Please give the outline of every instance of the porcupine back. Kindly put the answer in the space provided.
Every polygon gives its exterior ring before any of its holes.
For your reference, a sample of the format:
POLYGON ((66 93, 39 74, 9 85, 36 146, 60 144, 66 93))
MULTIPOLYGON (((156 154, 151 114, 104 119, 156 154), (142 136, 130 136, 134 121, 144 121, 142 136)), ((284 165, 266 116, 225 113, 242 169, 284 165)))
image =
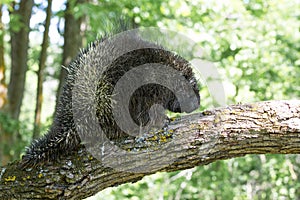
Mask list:
POLYGON ((190 65, 188 61, 170 51, 164 49, 160 46, 142 39, 134 33, 130 33, 122 40, 119 39, 117 44, 113 39, 111 42, 107 36, 97 40, 91 44, 76 57, 67 68, 67 75, 64 87, 58 103, 56 115, 52 126, 44 136, 34 141, 26 150, 21 162, 21 168, 33 167, 49 161, 55 161, 60 157, 75 150, 79 147, 81 140, 77 132, 76 126, 74 122, 74 114, 77 110, 72 102, 78 100, 73 98, 72 93, 76 83, 76 79, 83 77, 87 78, 92 77, 96 86, 96 91, 87 84, 83 83, 81 93, 80 107, 89 112, 83 113, 80 120, 86 120, 85 113, 93 112, 96 108, 96 115, 102 129, 109 139, 114 139, 129 136, 119 128, 114 119, 112 111, 112 94, 115 85, 124 74, 133 68, 148 63, 156 63, 171 67, 181 73, 190 84, 195 92, 197 100, 192 103, 188 106, 187 110, 182 110, 176 97, 170 89, 158 84, 148 84, 141 87, 133 93, 130 100, 129 109, 132 118, 135 123, 141 126, 149 124, 150 117, 148 112, 153 104, 161 104, 164 108, 174 112, 191 112, 199 107, 200 101, 198 86, 190 65), (91 99, 90 94, 94 94, 95 106, 90 108, 86 104, 85 98, 91 99), (125 52, 128 47, 136 50, 130 51, 115 58, 110 56, 112 54, 118 55, 118 52, 125 52), (99 77, 95 76, 96 73, 102 75, 99 77), (85 67, 89 70, 80 70, 85 67), (103 46, 104 41, 109 41, 103 46), (109 63, 108 65, 103 63, 109 63))

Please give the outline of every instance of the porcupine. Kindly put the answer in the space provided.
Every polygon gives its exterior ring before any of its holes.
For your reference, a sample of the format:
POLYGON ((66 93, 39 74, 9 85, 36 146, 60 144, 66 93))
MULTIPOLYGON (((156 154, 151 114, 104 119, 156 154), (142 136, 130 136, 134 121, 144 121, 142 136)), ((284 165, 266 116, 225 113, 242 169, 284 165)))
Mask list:
MULTIPOLYGON (((72 101, 76 100, 72 94, 77 78, 90 76, 98 70, 102 72, 101 78, 95 79, 96 90, 94 93, 96 114, 99 124, 107 137, 112 140, 129 136, 121 130, 115 122, 112 112, 112 102, 111 100, 114 87, 120 78, 128 71, 138 66, 149 63, 155 63, 170 67, 176 70, 183 76, 195 93, 188 106, 183 110, 174 92, 160 84, 151 84, 143 85, 133 93, 130 99, 129 111, 133 121, 140 126, 145 126, 149 124, 158 123, 150 117, 149 112, 151 108, 154 104, 159 104, 166 110, 177 112, 190 112, 198 108, 200 104, 200 97, 197 82, 189 62, 180 56, 152 42, 147 41, 143 39, 135 33, 130 32, 124 36, 119 37, 118 40, 110 40, 113 34, 104 36, 91 44, 74 59, 66 69, 68 73, 63 90, 58 103, 57 112, 52 125, 46 134, 42 137, 32 142, 30 146, 26 148, 25 154, 22 158, 20 166, 22 169, 44 164, 45 162, 57 160, 62 156, 79 148, 81 140, 77 132, 73 116, 77 109, 73 107, 72 101), (125 53, 115 58, 110 56, 112 53, 116 55, 129 47, 134 50, 125 53), (82 67, 88 67, 88 74, 80 74, 87 72, 82 72, 82 67), (104 65, 103 60, 108 60, 104 65)), ((86 88, 81 91, 83 98, 92 94, 87 91, 91 88, 86 88)), ((89 107, 82 101, 82 107, 89 107)), ((90 87, 88 84, 83 87, 90 87)), ((120 27, 122 32, 124 27, 120 27)), ((85 117, 83 113, 82 121, 85 117)), ((157 113, 157 119, 160 119, 157 113)))

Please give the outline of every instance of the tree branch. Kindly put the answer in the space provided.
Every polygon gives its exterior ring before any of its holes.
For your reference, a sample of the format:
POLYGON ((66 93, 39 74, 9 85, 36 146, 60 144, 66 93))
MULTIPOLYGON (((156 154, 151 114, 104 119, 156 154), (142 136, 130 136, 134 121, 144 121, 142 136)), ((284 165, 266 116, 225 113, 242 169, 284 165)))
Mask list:
POLYGON ((249 154, 296 154, 300 152, 300 100, 292 100, 288 101, 274 101, 232 106, 224 108, 219 108, 212 110, 185 116, 178 120, 173 121, 166 129, 146 138, 140 141, 130 140, 118 142, 118 145, 128 153, 121 156, 114 151, 110 151, 103 153, 101 149, 98 154, 102 156, 100 161, 91 156, 83 147, 75 153, 62 159, 58 162, 23 171, 17 169, 18 161, 0 168, 0 199, 81 199, 95 194, 108 187, 115 186, 128 182, 135 182, 147 175, 160 171, 174 171, 207 164, 219 160, 242 156, 249 154))

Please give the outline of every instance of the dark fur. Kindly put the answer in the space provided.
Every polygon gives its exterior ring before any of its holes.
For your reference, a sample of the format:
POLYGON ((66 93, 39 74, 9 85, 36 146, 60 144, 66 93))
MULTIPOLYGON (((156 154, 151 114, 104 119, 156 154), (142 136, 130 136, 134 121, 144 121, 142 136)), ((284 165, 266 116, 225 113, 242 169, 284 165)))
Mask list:
MULTIPOLYGON (((197 83, 189 63, 181 57, 169 51, 161 49, 155 48, 160 46, 145 41, 133 34, 129 41, 124 41, 123 46, 130 45, 142 46, 145 44, 152 48, 139 49, 125 54, 113 61, 111 65, 107 66, 102 77, 97 84, 98 85, 96 96, 97 101, 96 112, 99 123, 109 139, 113 139, 125 136, 127 135, 119 129, 113 118, 111 108, 111 95, 113 91, 113 87, 122 76, 128 71, 134 67, 147 63, 157 63, 169 66, 181 73, 191 85, 197 96, 197 103, 190 105, 189 110, 181 110, 179 103, 174 95, 169 89, 157 84, 149 84, 141 87, 132 95, 129 108, 132 119, 142 127, 150 122, 149 110, 153 104, 160 104, 166 109, 176 112, 189 112, 199 107, 200 99, 197 83)), ((56 115, 53 124, 47 134, 41 138, 33 142, 26 150, 26 154, 22 157, 21 168, 31 167, 42 164, 49 161, 56 161, 60 156, 78 149, 81 141, 77 133, 73 117, 73 112, 80 112, 72 107, 72 91, 74 87, 74 81, 77 77, 86 75, 77 73, 84 62, 88 63, 92 66, 97 64, 97 58, 101 53, 101 51, 110 51, 101 49, 100 46, 102 39, 96 41, 80 54, 68 67, 68 74, 62 95, 61 95, 56 115)), ((83 119, 88 117, 88 113, 83 113, 82 118, 83 119)), ((82 94, 84 97, 91 94, 82 94)), ((83 108, 87 105, 82 105, 83 108)))

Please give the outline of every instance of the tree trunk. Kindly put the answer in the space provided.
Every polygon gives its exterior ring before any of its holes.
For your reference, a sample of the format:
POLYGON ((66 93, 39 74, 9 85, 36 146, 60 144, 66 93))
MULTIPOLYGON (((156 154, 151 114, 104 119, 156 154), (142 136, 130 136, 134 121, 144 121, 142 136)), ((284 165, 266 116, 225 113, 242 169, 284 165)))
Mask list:
POLYGON ((12 118, 17 120, 19 119, 20 111, 22 103, 23 98, 27 67, 29 36, 29 32, 30 28, 29 25, 31 16, 32 8, 34 4, 33 0, 21 0, 18 6, 18 10, 15 5, 15 8, 12 13, 10 13, 11 17, 11 23, 16 21, 15 18, 19 17, 21 24, 17 25, 21 27, 16 28, 16 25, 10 24, 11 42, 11 71, 10 80, 8 88, 8 98, 9 104, 8 111, 12 118))
MULTIPOLYGON (((30 28, 29 25, 33 4, 33 0, 23 0, 17 5, 13 5, 14 10, 10 14, 10 19, 11 51, 11 68, 10 81, 8 86, 7 95, 7 103, 4 109, 11 119, 17 122, 19 118, 22 102, 24 90, 27 67, 27 54, 29 38, 29 32, 30 28)), ((12 133, 2 129, 1 137, 2 147, 2 154, 0 161, 2 163, 7 163, 12 160, 17 156, 19 156, 18 152, 11 153, 10 149, 17 144, 16 141, 18 140, 19 136, 18 130, 12 133)))
MULTIPOLYGON (((76 57, 80 49, 83 45, 82 43, 83 39, 82 38, 81 27, 82 21, 85 17, 81 17, 77 19, 74 16, 74 11, 73 13, 74 6, 84 2, 86 0, 77 0, 73 3, 71 3, 75 1, 68 0, 65 12, 65 20, 64 41, 63 52, 62 65, 66 67, 67 67, 72 60, 72 59, 76 57)), ((61 70, 59 80, 59 84, 56 97, 56 106, 55 113, 57 112, 56 111, 60 95, 65 82, 66 73, 66 69, 65 68, 61 68, 61 70)))
POLYGON ((43 90, 44 72, 47 56, 47 50, 48 46, 49 34, 50 21, 52 12, 51 10, 52 4, 52 0, 48 0, 48 6, 46 11, 46 15, 45 26, 44 24, 45 29, 43 37, 42 47, 40 55, 39 63, 38 76, 37 91, 36 100, 36 104, 35 115, 34 124, 33 139, 37 139, 40 135, 41 115, 42 106, 43 100, 43 90))
POLYGON ((93 155, 101 154, 101 160, 97 160, 82 147, 71 155, 63 158, 55 163, 49 163, 34 169, 18 170, 18 161, 7 166, 0 168, 0 199, 81 199, 93 195, 106 188, 119 185, 128 182, 136 182, 146 175, 162 171, 170 172, 207 164, 220 160, 243 156, 247 154, 300 154, 300 100, 292 100, 290 101, 274 101, 232 106, 194 114, 183 117, 179 120, 173 121, 164 131, 160 131, 142 141, 128 140, 118 142, 119 148, 125 151, 121 155, 112 150, 108 150, 103 147, 100 151, 93 152, 93 155))

